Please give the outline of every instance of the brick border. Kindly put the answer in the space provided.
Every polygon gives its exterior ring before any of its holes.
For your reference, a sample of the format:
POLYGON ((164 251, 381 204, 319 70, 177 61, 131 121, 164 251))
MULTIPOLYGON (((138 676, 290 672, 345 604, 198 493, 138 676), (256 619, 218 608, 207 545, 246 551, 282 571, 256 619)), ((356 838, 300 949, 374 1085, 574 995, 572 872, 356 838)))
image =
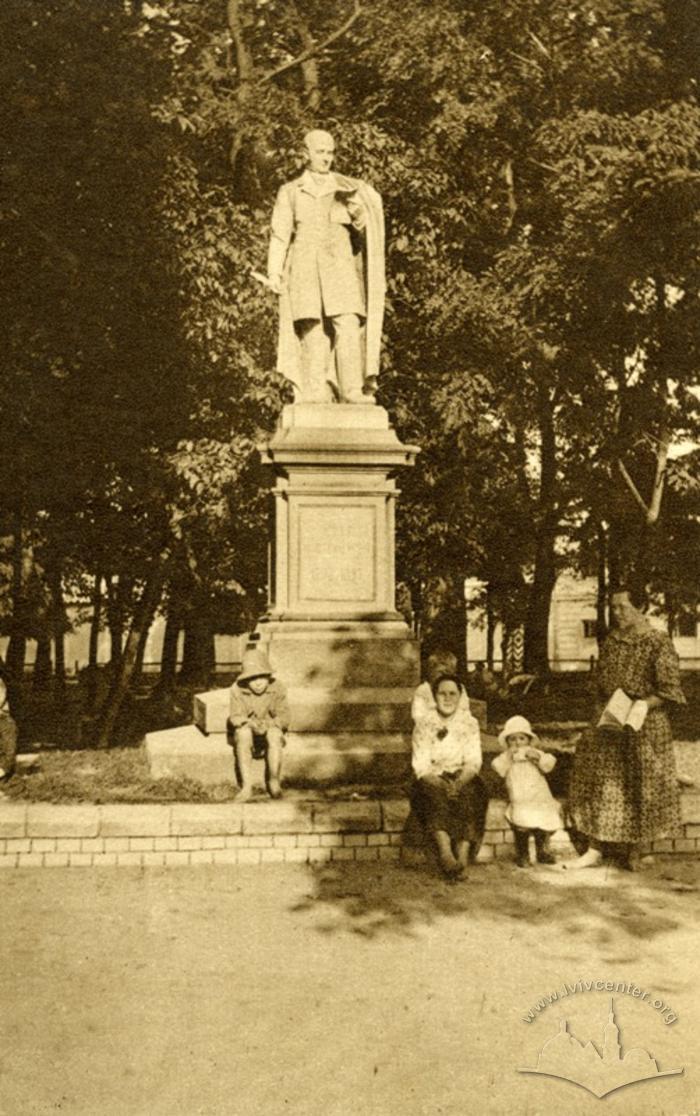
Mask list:
MULTIPOLYGON (((0 867, 195 865, 199 864, 251 864, 364 860, 396 860, 401 856, 403 828, 410 808, 406 799, 310 801, 287 799, 280 802, 264 801, 245 804, 101 805, 58 805, 0 802, 0 867)), ((700 794, 683 794, 683 836, 654 842, 646 851, 700 856, 700 794)), ((489 804, 486 833, 479 858, 482 862, 511 857, 512 834, 504 818, 505 802, 493 799, 489 804)), ((561 831, 553 837, 553 847, 561 853, 572 850, 566 833, 561 831)))

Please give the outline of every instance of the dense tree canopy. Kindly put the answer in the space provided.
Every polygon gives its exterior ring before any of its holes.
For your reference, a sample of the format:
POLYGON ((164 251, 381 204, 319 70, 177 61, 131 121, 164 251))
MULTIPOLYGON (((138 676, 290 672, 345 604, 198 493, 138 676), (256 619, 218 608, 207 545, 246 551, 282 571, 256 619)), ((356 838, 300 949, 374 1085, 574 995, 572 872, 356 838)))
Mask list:
POLYGON ((26 638, 50 633, 60 648, 65 594, 93 601, 87 614, 111 627, 117 666, 125 627, 134 619, 133 655, 156 607, 168 615, 171 651, 184 627, 193 674, 211 665, 211 632, 244 629, 264 607, 266 507, 254 446, 271 429, 288 390, 274 372, 274 303, 250 272, 263 266, 271 201, 277 186, 299 168, 299 138, 309 126, 329 127, 338 137, 338 165, 369 179, 383 194, 387 216, 389 289, 380 394, 403 436, 424 448, 414 473, 404 480, 399 525, 399 572, 427 637, 464 645, 459 625, 465 575, 488 583, 488 612, 510 629, 525 623, 527 664, 546 669, 549 598, 562 564, 599 574, 601 586, 630 572, 680 608, 695 604, 696 585, 674 557, 697 518, 697 460, 670 466, 676 444, 697 438, 699 129, 695 37, 700 22, 696 0, 678 6, 657 0, 407 0, 399 10, 387 0, 166 0, 152 4, 136 0, 6 0, 0 13, 0 68, 7 120, 0 233, 6 263, 0 281, 0 313, 6 358, 0 389, 0 534, 8 577, 0 621, 12 637, 7 666, 21 673, 26 638))

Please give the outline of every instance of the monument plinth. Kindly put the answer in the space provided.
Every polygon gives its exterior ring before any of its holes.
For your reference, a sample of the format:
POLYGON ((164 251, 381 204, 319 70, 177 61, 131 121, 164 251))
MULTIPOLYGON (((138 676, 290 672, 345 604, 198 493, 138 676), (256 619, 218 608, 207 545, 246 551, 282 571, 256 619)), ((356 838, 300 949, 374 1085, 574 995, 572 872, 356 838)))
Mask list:
POLYGON ((410 700, 419 676, 418 644, 395 605, 395 509, 398 492, 393 473, 414 463, 418 449, 400 443, 384 409, 376 405, 296 404, 285 408, 273 438, 260 452, 274 472, 274 532, 270 607, 251 638, 266 651, 274 668, 289 690, 292 721, 285 758, 285 774, 310 778, 347 777, 390 778, 406 772, 410 743, 410 700))

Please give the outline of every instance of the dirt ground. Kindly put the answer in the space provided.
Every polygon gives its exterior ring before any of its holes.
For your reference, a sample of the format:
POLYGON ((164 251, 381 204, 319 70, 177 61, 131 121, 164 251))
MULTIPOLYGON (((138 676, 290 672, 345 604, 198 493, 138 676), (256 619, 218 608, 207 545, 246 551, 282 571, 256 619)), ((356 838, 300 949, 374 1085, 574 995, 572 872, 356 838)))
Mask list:
POLYGON ((518 870, 506 863, 477 867, 466 882, 450 886, 421 869, 391 865, 305 866, 14 870, 2 874, 0 1112, 6 1116, 220 1116, 445 1116, 495 1114, 566 1116, 603 1112, 641 1116, 690 1116, 700 1110, 700 1011, 697 925, 700 863, 666 861, 635 877, 612 868, 576 875, 557 869, 518 870), (684 1069, 684 1073, 628 1086, 601 1100, 569 1082, 517 1072, 534 1066, 543 1044, 566 1018, 576 1037, 600 1043, 609 1008, 610 992, 587 990, 545 1007, 529 1024, 523 1016, 546 994, 578 979, 624 981, 650 993, 647 1002, 619 990, 613 1001, 624 1050, 640 1045, 654 1056, 661 1070, 684 1069), (679 1016, 668 1026, 654 998, 679 1016))

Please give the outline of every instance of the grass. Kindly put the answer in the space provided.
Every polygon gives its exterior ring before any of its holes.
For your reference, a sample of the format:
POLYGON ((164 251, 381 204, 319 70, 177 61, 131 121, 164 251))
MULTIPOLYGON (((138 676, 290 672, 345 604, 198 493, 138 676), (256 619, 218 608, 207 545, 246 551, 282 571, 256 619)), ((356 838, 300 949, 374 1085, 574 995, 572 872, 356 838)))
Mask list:
POLYGON ((13 800, 59 803, 76 803, 221 802, 232 801, 237 793, 234 783, 208 786, 187 778, 153 779, 150 774, 144 748, 129 747, 106 750, 48 750, 40 752, 37 768, 25 774, 14 774, 3 786, 4 795, 13 800))

